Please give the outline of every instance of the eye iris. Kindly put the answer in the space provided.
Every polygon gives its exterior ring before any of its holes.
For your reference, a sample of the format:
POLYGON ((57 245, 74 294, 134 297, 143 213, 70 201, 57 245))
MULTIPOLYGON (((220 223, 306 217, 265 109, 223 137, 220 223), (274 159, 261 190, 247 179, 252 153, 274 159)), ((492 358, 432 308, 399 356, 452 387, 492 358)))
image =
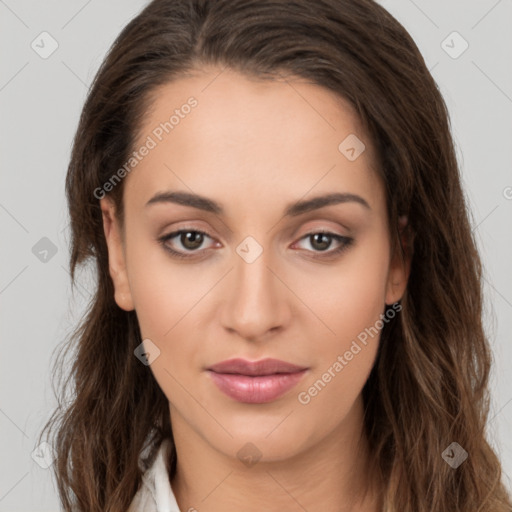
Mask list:
POLYGON ((201 246, 204 237, 201 233, 193 231, 188 231, 181 234, 180 240, 184 247, 188 249, 195 249, 201 246))
POLYGON ((323 233, 316 233, 312 235, 310 235, 310 239, 312 240, 312 246, 321 251, 328 249, 329 245, 330 245, 331 239, 330 235, 323 233), (318 245, 314 245, 318 243, 318 245))

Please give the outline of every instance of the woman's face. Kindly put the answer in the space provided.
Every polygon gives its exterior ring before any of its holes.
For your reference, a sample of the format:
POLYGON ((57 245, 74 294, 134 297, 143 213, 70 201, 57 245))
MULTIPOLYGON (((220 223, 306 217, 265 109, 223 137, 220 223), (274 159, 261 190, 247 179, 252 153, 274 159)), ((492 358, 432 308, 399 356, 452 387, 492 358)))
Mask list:
POLYGON ((144 344, 137 352, 147 351, 151 370, 169 401, 172 425, 178 436, 191 436, 219 452, 235 457, 248 451, 265 461, 289 458, 356 424, 361 418, 361 391, 375 360, 386 304, 394 304, 404 293, 408 271, 398 258, 392 260, 384 190, 375 172, 373 151, 351 108, 326 89, 299 81, 257 82, 231 71, 215 68, 158 88, 152 110, 148 111, 124 177, 125 229, 123 242, 108 196, 101 200, 116 302, 122 309, 136 311, 144 344), (270 358, 296 365, 297 369, 269 365, 211 369, 215 364, 236 358, 252 362, 270 358), (331 202, 320 199, 338 193, 331 202))

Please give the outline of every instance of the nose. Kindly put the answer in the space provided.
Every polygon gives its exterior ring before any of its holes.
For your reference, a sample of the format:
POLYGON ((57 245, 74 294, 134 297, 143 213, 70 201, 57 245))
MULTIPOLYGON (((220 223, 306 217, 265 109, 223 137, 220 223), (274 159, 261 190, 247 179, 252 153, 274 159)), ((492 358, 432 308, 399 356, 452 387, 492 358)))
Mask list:
POLYGON ((265 339, 269 336, 283 330, 288 324, 292 316, 289 300, 293 295, 286 285, 286 279, 273 267, 269 252, 264 250, 256 260, 251 262, 247 261, 234 252, 234 267, 223 284, 223 292, 226 300, 222 302, 221 320, 223 327, 231 333, 236 333, 240 337, 250 341, 257 341, 265 339))

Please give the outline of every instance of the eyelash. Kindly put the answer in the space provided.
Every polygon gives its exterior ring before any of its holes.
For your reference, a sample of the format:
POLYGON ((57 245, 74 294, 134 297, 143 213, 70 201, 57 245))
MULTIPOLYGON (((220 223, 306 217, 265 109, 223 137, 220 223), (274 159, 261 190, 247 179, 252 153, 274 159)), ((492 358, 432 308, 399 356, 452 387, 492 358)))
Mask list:
MULTIPOLYGON (((305 239, 316 234, 324 234, 339 242, 341 245, 337 248, 333 250, 319 251, 312 251, 320 255, 312 257, 322 259, 331 258, 340 254, 347 249, 354 243, 354 239, 352 238, 340 235, 324 230, 318 230, 306 234, 298 240, 305 239)), ((189 254, 182 253, 171 248, 166 242, 183 233, 197 233, 212 238, 208 233, 195 229, 189 229, 185 228, 170 233, 159 238, 158 241, 166 251, 170 253, 172 257, 182 259, 195 257, 194 253, 200 251, 193 251, 189 254)))

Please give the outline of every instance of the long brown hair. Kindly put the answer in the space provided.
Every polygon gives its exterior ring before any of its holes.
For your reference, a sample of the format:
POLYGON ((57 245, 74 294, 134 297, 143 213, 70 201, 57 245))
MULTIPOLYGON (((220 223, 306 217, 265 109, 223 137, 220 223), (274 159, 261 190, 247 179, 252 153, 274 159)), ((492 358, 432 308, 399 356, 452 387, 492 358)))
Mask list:
MULTIPOLYGON (((490 347, 482 326, 482 266, 473 235, 450 130, 449 114, 440 92, 412 38, 396 19, 373 0, 154 0, 122 30, 99 69, 85 103, 75 137, 66 182, 71 232, 70 272, 75 287, 77 266, 95 261, 96 289, 86 316, 67 341, 55 364, 62 378, 65 356, 72 355, 71 369, 63 380, 59 404, 41 433, 49 432, 56 457, 54 469, 64 511, 125 512, 141 482, 140 451, 172 436, 168 401, 151 373, 132 353, 141 340, 136 313, 123 311, 115 303, 99 201, 95 193, 128 159, 155 88, 205 66, 214 65, 265 79, 281 76, 299 77, 335 92, 354 106, 379 157, 379 171, 385 184, 389 225, 396 226, 400 215, 407 215, 412 265, 401 313, 383 327, 376 363, 364 388, 365 429, 387 512, 510 512, 512 503, 502 482, 500 462, 484 436, 489 406, 488 380, 491 362, 490 347), (446 462, 441 454, 455 441, 470 455, 456 470, 446 462)), ((123 181, 110 192, 123 223, 123 181)), ((398 233, 392 233, 394 246, 399 246, 398 233)))

